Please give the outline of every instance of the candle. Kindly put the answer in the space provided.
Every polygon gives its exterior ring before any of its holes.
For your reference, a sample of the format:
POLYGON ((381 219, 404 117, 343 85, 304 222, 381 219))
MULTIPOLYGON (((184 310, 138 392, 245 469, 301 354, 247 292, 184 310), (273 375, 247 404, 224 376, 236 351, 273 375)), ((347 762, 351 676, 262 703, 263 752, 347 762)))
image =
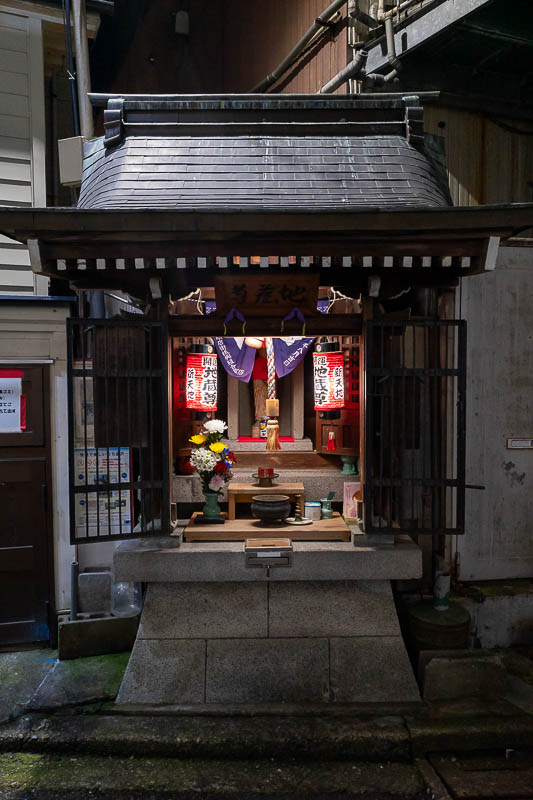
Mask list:
POLYGON ((264 468, 258 468, 258 476, 259 478, 272 477, 274 473, 274 472, 273 468, 268 468, 262 467, 264 468))
POLYGON ((266 399, 266 412, 267 416, 271 417, 275 417, 279 416, 279 399, 266 399))

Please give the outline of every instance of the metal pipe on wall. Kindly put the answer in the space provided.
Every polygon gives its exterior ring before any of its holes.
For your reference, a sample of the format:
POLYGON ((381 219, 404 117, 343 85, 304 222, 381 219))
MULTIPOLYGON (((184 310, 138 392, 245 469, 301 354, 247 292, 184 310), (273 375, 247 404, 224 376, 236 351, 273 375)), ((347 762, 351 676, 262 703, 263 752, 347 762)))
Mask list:
POLYGON ((371 29, 375 28, 379 26, 378 20, 374 18, 367 13, 363 11, 359 8, 359 0, 352 0, 350 11, 350 16, 356 19, 366 26, 371 29))
POLYGON ((84 138, 92 138, 94 134, 92 107, 88 96, 91 90, 87 28, 85 4, 85 0, 72 0, 72 6, 76 55, 76 72, 81 134, 84 138))
MULTIPOLYGON (((344 68, 320 89, 318 93, 329 93, 334 91, 348 80, 358 76, 363 80, 363 91, 370 90, 377 86, 381 86, 395 79, 403 66, 396 55, 392 17, 386 17, 384 22, 386 36, 388 60, 393 68, 388 74, 374 73, 366 74, 364 68, 368 54, 364 49, 359 50, 353 61, 344 68)), ((354 0, 353 7, 351 3, 350 13, 354 15, 354 10, 358 8, 358 1, 354 0)))
POLYGON ((80 130, 77 89, 76 82, 74 60, 72 46, 71 11, 70 0, 62 0, 65 30, 65 38, 67 61, 67 73, 70 85, 73 122, 74 136, 80 136, 80 130))
POLYGON ((352 62, 349 64, 319 90, 319 93, 329 93, 333 92, 346 81, 355 77, 362 72, 367 59, 368 54, 367 51, 360 49, 356 54, 352 62))
POLYGON ((291 66, 298 56, 320 31, 327 26, 331 18, 342 6, 346 4, 347 0, 335 0, 316 18, 314 22, 289 53, 268 76, 250 90, 250 93, 258 93, 264 91, 278 80, 287 70, 291 66))
POLYGON ((385 3, 381 2, 381 7, 378 16, 378 21, 383 21, 394 16, 398 14, 403 10, 412 5, 416 2, 420 2, 420 0, 403 0, 405 1, 400 3, 400 4, 386 12, 384 10, 384 4, 385 3))
POLYGON ((78 588, 79 566, 79 562, 76 560, 71 563, 71 590, 70 615, 70 620, 73 621, 78 618, 78 588))

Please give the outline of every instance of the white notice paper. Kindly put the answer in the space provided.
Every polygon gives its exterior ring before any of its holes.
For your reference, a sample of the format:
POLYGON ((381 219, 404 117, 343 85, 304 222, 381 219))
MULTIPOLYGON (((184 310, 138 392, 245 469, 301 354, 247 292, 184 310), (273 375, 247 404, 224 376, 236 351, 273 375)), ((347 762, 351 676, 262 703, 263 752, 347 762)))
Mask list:
POLYGON ((22 389, 22 378, 6 378, 0 377, 0 432, 5 433, 15 432, 20 433, 20 408, 22 389))

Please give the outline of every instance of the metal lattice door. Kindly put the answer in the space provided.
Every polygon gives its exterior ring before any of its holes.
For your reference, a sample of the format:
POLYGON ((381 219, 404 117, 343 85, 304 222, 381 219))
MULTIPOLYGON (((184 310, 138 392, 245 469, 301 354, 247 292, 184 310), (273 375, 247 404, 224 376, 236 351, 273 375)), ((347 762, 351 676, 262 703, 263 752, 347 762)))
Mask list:
POLYGON ((466 325, 460 320, 393 321, 373 320, 366 323, 365 338, 366 408, 364 499, 365 531, 373 533, 401 533, 464 534, 465 481, 465 398, 466 376, 466 325))
POLYGON ((169 531, 170 504, 168 396, 168 333, 166 323, 146 320, 68 320, 69 433, 70 511, 71 543, 81 543, 130 538, 145 534, 158 534, 169 531))

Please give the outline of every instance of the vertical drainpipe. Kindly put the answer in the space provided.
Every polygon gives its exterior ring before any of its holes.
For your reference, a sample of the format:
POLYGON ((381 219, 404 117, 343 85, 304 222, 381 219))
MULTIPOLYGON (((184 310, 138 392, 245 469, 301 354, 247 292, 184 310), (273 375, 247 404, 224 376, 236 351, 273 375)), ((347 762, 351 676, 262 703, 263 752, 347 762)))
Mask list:
POLYGON ((89 63, 87 28, 85 4, 85 0, 72 0, 72 5, 76 59, 76 71, 81 135, 86 139, 92 138, 94 134, 92 107, 88 95, 91 90, 89 63))
MULTIPOLYGON (((91 89, 85 0, 72 0, 72 5, 76 59, 76 73, 81 136, 85 139, 91 139, 94 135, 94 127, 92 107, 89 98, 91 89)), ((93 290, 88 292, 90 308, 89 316, 96 318, 105 318, 104 294, 102 290, 93 290)))
MULTIPOLYGON (((349 54, 351 51, 352 59, 355 54, 355 47, 358 36, 357 37, 356 25, 356 21, 352 13, 354 6, 354 0, 349 0, 348 5, 348 13, 347 17, 348 21, 347 34, 347 49, 349 54)), ((357 83, 355 79, 351 78, 348 81, 348 93, 352 94, 357 91, 357 83)))

